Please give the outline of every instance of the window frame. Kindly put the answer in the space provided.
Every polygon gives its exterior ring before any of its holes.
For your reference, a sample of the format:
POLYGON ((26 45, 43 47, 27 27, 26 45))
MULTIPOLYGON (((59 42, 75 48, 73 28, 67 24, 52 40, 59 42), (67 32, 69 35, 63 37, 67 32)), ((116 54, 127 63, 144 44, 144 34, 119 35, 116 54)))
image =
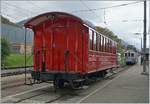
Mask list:
POLYGON ((131 53, 131 57, 134 57, 134 53, 131 53))
POLYGON ((110 40, 110 53, 112 53, 112 40, 110 40))
POLYGON ((99 34, 99 50, 101 53, 101 34, 99 34))
POLYGON ((96 51, 96 34, 94 30, 93 33, 93 50, 96 51))
POLYGON ((99 39, 100 37, 98 33, 96 31, 96 51, 99 51, 99 39))
POLYGON ((93 30, 89 29, 89 50, 93 50, 93 36, 92 31, 93 30), (91 35, 90 33, 91 31, 91 35), (91 42, 90 40, 91 38, 91 42))
POLYGON ((89 32, 88 30, 89 34, 88 32, 89 36, 89 50, 91 50, 99 52, 105 52, 109 53, 116 54, 117 50, 116 51, 117 47, 116 45, 117 45, 115 41, 98 32, 94 30, 94 29, 89 27, 89 32))
POLYGON ((104 36, 102 36, 102 52, 104 52, 104 36))

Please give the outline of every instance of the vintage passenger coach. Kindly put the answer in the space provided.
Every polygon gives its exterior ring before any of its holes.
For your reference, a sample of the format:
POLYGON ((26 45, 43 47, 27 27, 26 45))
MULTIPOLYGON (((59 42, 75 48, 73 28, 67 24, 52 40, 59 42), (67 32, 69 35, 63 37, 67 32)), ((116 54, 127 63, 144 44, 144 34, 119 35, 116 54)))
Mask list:
POLYGON ((25 23, 25 27, 28 28, 32 29, 34 33, 34 69, 31 74, 32 74, 33 79, 37 80, 46 81, 54 81, 54 86, 59 87, 63 87, 66 82, 70 84, 73 88, 76 87, 76 83, 78 82, 82 82, 84 79, 89 78, 96 76, 103 76, 106 74, 106 70, 111 69, 115 67, 117 67, 117 59, 116 50, 117 46, 116 42, 98 32, 91 26, 78 17, 75 16, 67 13, 59 12, 50 12, 48 13, 42 14, 31 19, 27 22, 25 23))

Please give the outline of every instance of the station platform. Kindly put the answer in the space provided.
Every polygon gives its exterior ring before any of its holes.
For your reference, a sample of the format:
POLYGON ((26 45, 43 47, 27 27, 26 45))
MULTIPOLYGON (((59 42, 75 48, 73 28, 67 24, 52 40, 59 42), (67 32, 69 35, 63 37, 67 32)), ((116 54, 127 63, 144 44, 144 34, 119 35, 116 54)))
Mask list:
POLYGON ((81 103, 149 103, 149 76, 147 75, 143 75, 141 74, 143 70, 141 65, 138 64, 133 66, 128 69, 127 69, 118 76, 113 79, 112 79, 111 83, 107 84, 103 89, 100 89, 96 91, 92 94, 88 96, 83 99, 82 99, 81 103))

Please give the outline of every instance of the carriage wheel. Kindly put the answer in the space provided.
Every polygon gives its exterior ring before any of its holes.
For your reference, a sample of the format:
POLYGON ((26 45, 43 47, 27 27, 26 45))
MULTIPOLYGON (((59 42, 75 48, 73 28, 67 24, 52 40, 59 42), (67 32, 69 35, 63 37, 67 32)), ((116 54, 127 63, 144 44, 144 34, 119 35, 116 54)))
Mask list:
POLYGON ((64 88, 64 80, 59 80, 58 83, 58 87, 60 88, 64 88))
POLYGON ((64 86, 64 81, 60 79, 55 79, 53 82, 54 87, 55 89, 59 88, 63 88, 64 86))
POLYGON ((107 73, 107 71, 105 70, 100 73, 102 78, 104 78, 107 73))
POLYGON ((71 88, 74 89, 80 89, 83 85, 83 81, 78 82, 70 81, 71 88))

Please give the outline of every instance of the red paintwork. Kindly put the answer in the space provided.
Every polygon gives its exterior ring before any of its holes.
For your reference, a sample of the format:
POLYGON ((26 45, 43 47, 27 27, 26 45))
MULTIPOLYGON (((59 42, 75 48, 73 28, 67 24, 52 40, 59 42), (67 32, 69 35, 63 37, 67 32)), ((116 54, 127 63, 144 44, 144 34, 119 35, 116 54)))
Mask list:
MULTIPOLYGON (((98 70, 104 70, 109 68, 116 67, 116 62, 117 58, 116 54, 103 52, 98 52, 90 50, 89 49, 89 41, 88 26, 83 25, 84 23, 81 19, 72 15, 65 13, 55 12, 51 12, 53 13, 46 13, 38 16, 32 19, 25 24, 25 27, 33 29, 34 33, 34 69, 35 71, 42 70, 42 62, 45 62, 46 66, 46 72, 64 72, 66 71, 72 73, 76 73, 78 72, 82 74, 94 72, 98 70), (65 57, 65 51, 69 49, 69 53, 68 57, 65 57), (54 15, 56 19, 51 18, 47 18, 47 16, 51 16, 54 15), (68 63, 65 67, 65 60, 67 59, 68 63)), ((114 52, 117 48, 113 48, 114 52)))

